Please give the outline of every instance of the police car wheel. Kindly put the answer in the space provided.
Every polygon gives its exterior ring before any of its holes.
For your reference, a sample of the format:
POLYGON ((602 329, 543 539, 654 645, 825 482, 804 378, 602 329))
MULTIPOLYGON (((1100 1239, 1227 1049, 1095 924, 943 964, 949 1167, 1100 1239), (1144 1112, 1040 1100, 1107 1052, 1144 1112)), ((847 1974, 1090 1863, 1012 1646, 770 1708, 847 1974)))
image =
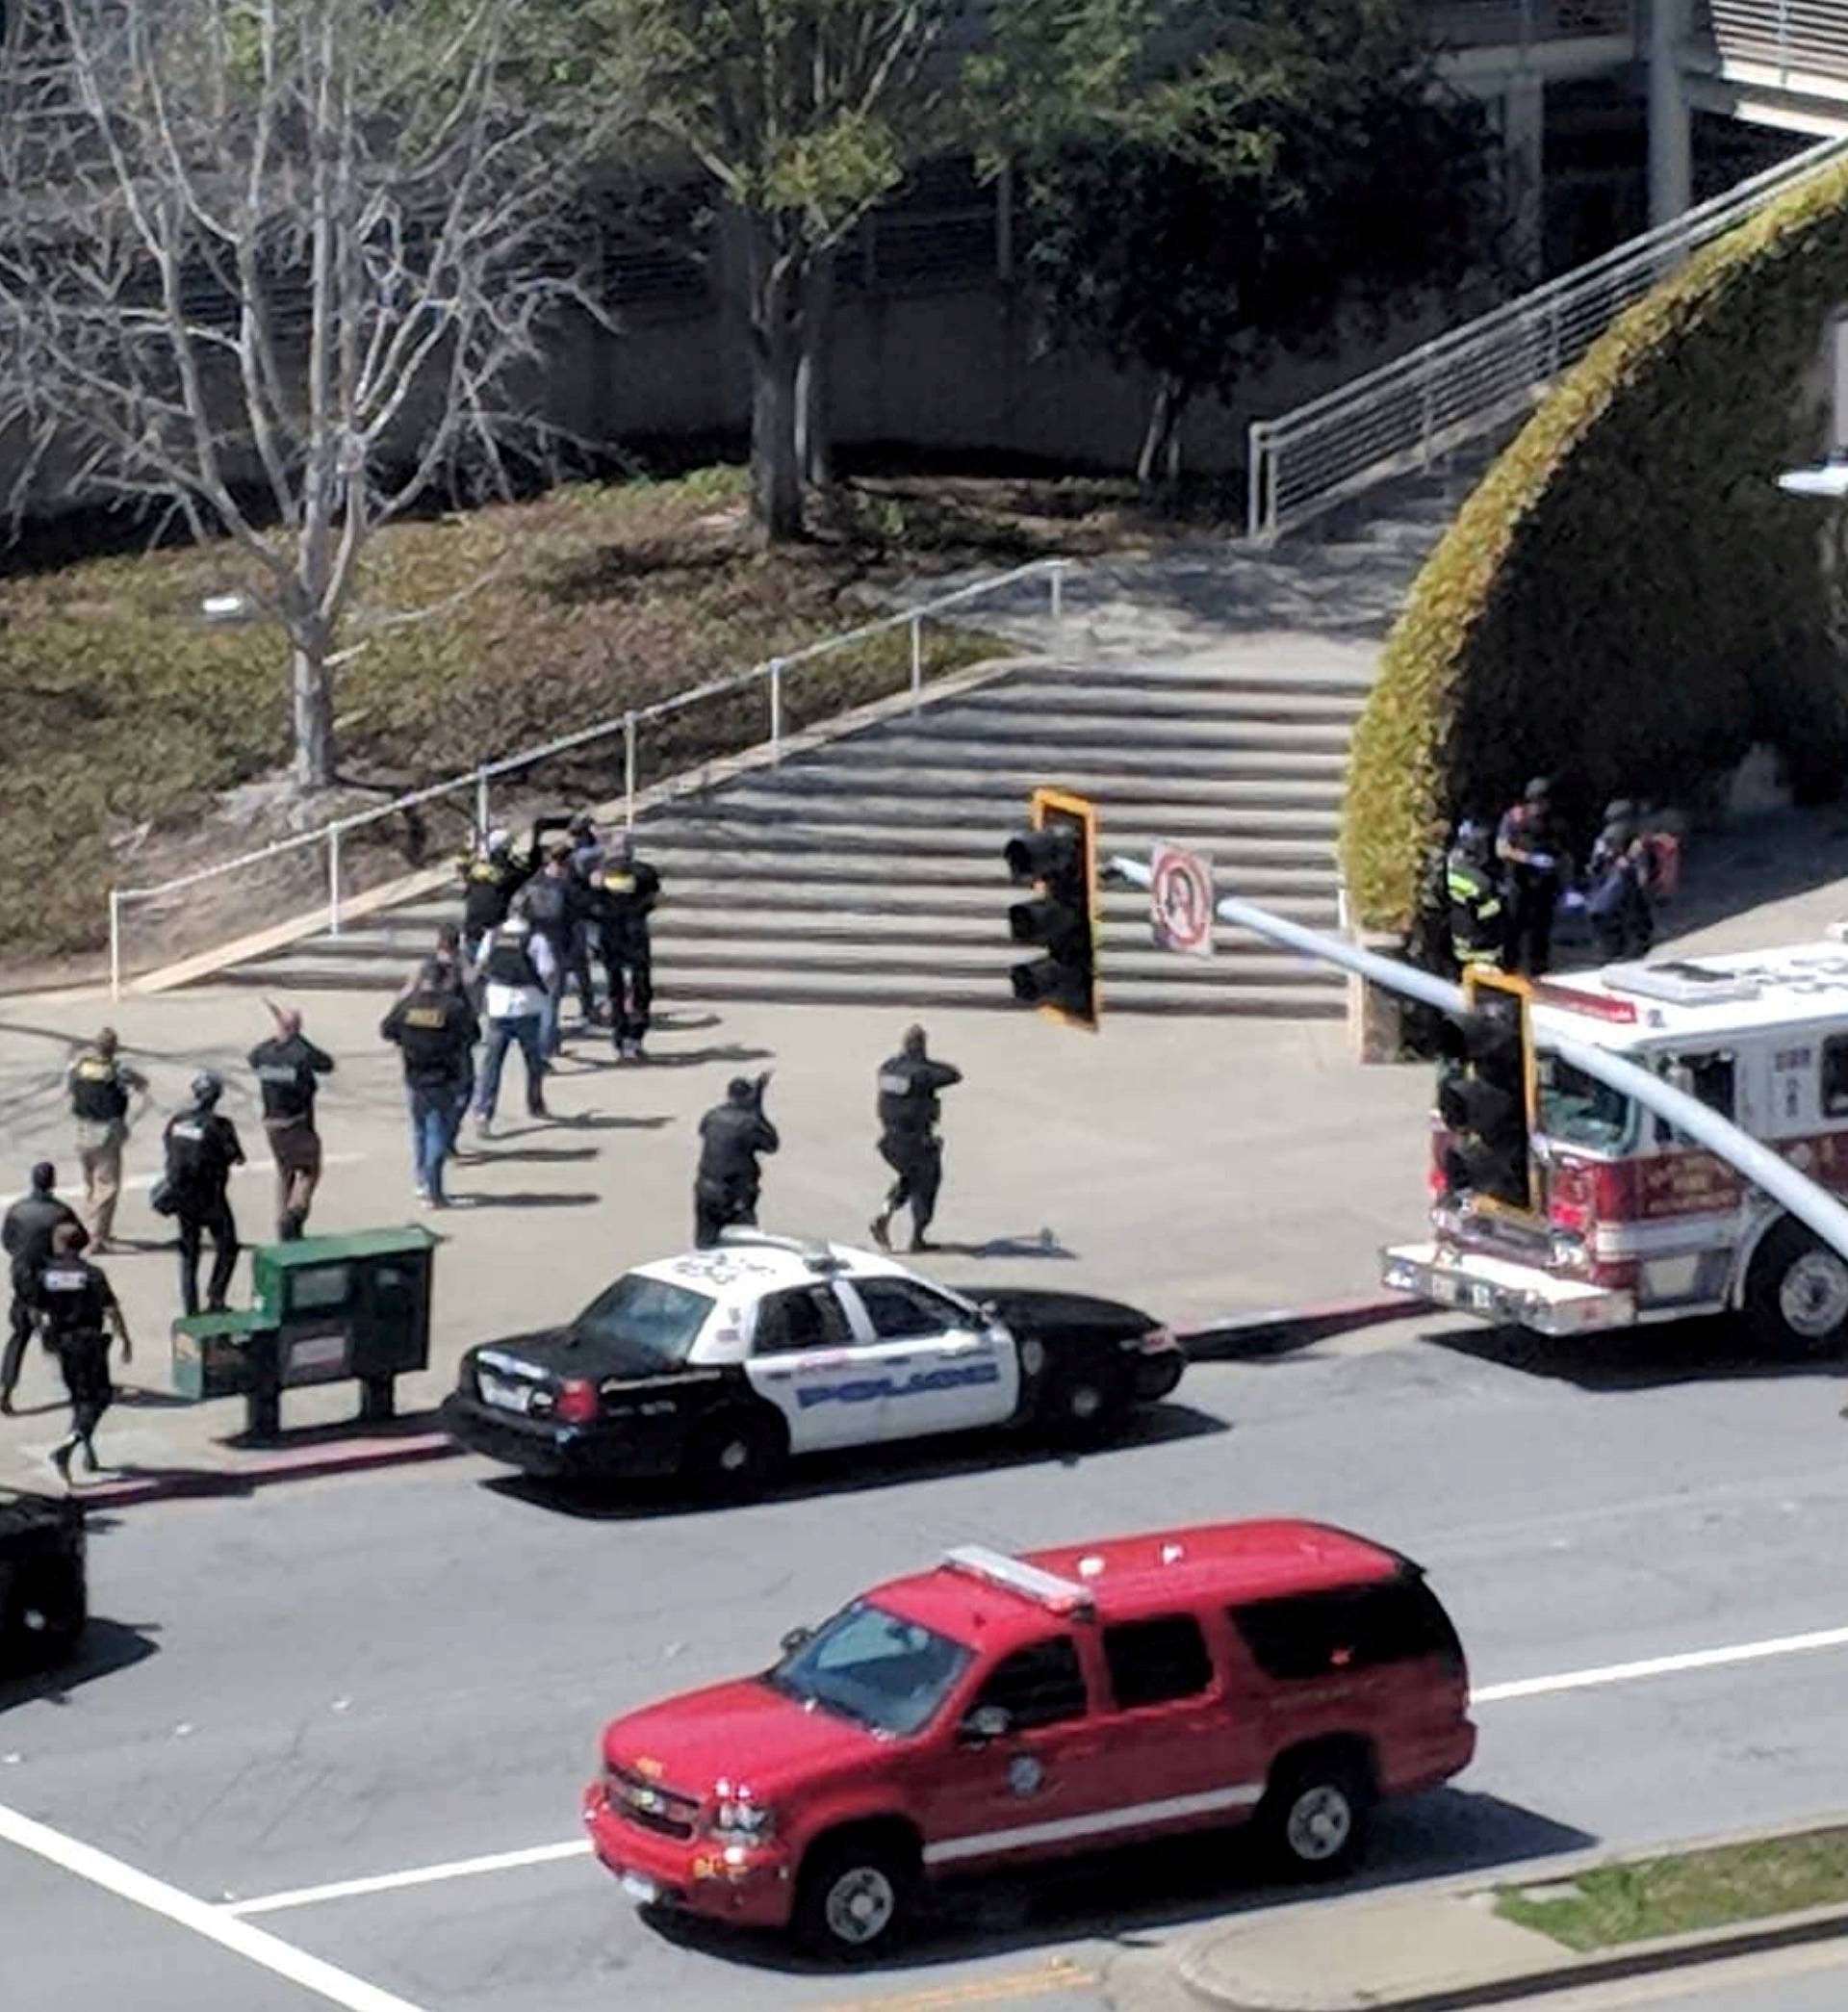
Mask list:
POLYGON ((14 1580, 12 1596, 0 1617, 0 1641, 25 1667, 45 1668, 64 1662, 75 1650, 88 1622, 87 1591, 81 1567, 66 1561, 53 1561, 21 1571, 14 1580))
POLYGON ((1086 1368, 1058 1379, 1046 1394, 1046 1416, 1053 1435, 1065 1443, 1096 1444, 1120 1434, 1126 1422, 1128 1404, 1119 1380, 1102 1369, 1086 1368))
POLYGON ((1803 1225, 1786 1219, 1766 1235, 1754 1257, 1747 1279, 1743 1304, 1754 1343, 1766 1353, 1784 1355, 1817 1355, 1840 1351, 1848 1331, 1848 1264, 1827 1248, 1803 1225))
POLYGON ((781 1471, 786 1457, 786 1441, 776 1424, 743 1409, 716 1415, 702 1431, 695 1450, 695 1479, 704 1491, 737 1498, 763 1493, 781 1471))

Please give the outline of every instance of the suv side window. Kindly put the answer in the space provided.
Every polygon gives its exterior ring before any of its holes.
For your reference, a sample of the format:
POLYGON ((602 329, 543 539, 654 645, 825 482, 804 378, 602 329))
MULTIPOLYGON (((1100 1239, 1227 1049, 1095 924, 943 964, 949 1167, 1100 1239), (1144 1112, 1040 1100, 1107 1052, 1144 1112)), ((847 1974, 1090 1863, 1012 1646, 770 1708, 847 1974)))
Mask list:
POLYGON ((1029 1730, 1085 1716, 1088 1710, 1087 1690, 1075 1643, 1067 1637, 1055 1637, 1010 1655, 997 1664, 981 1688, 974 1706, 1000 1706, 1008 1712, 1015 1730, 1029 1730))
POLYGON ((967 1316, 960 1305, 912 1281, 894 1277, 858 1279, 853 1282, 877 1335, 883 1341, 924 1337, 969 1325, 967 1316))
POLYGON ((757 1305, 753 1346, 754 1354, 784 1354, 810 1350, 852 1347, 855 1341, 838 1302, 831 1288, 820 1285, 787 1290, 768 1296, 757 1305))
POLYGON ((1199 1625, 1194 1616, 1182 1614, 1118 1624, 1104 1630, 1102 1641, 1116 1704, 1121 1711, 1182 1699, 1207 1690, 1213 1679, 1213 1664, 1199 1625))
POLYGON ((1233 1623, 1260 1667, 1268 1676, 1281 1681, 1309 1680, 1431 1656, 1461 1662, 1461 1645, 1440 1603, 1421 1580, 1407 1575, 1377 1585, 1248 1604, 1230 1611, 1233 1623))

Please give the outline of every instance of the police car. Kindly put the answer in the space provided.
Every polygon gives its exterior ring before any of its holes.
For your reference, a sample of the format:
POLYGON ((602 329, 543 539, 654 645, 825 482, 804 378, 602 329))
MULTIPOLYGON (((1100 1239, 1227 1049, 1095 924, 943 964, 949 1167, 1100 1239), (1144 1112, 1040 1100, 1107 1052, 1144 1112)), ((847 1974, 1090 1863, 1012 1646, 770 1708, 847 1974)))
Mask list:
POLYGON ((1185 1358, 1175 1338, 1147 1314, 1113 1302, 1057 1291, 984 1288, 979 1299, 945 1289, 879 1253, 733 1229, 715 1247, 638 1267, 623 1275, 567 1326, 475 1348, 462 1360, 458 1387, 444 1406, 444 1426, 462 1445, 548 1479, 684 1479, 720 1493, 746 1494, 765 1487, 790 1457, 988 1428, 1092 1442, 1123 1432, 1136 1406, 1163 1400, 1179 1384, 1185 1358))

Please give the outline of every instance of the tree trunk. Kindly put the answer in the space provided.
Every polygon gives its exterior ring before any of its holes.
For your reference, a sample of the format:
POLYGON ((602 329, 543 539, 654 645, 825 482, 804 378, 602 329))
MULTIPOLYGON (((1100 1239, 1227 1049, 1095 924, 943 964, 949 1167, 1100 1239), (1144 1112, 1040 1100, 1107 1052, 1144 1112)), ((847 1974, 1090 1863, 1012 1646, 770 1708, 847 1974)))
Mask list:
POLYGON ((1137 482, 1145 491, 1172 487, 1179 479, 1181 461, 1181 425, 1193 389, 1179 375, 1166 372, 1159 376, 1137 466, 1137 482))
POLYGON ((292 637, 292 705, 295 749, 293 772, 298 787, 308 791, 331 787, 335 780, 335 748, 332 679, 326 663, 326 637, 313 633, 292 637))
POLYGON ((748 217, 750 290, 750 345, 753 385, 751 455, 754 521, 759 537, 768 545, 801 540, 805 531, 797 425, 797 377, 802 357, 805 264, 797 247, 780 241, 787 234, 775 217, 748 217))
POLYGON ((816 256, 809 272, 803 317, 803 343, 796 387, 797 453, 804 479, 816 490, 827 491, 834 485, 833 436, 831 398, 833 378, 832 359, 834 256, 833 248, 816 256))

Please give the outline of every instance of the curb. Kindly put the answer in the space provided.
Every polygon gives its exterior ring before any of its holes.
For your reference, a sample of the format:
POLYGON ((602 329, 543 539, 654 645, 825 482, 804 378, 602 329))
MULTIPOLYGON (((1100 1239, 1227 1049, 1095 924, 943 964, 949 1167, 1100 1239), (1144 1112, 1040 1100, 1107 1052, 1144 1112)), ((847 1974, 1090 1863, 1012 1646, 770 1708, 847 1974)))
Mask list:
POLYGON ((242 1496, 271 1484, 384 1468, 425 1463, 460 1455, 463 1449, 442 1432, 429 1432, 384 1439, 331 1444, 256 1457, 250 1465, 219 1468, 170 1469, 71 1488, 69 1498, 83 1507, 116 1509, 157 1500, 242 1496))
POLYGON ((1296 1308, 1271 1309, 1195 1324, 1174 1329, 1190 1360, 1211 1360, 1271 1353, 1297 1342, 1306 1342, 1418 1314, 1425 1303, 1403 1294, 1353 1296, 1296 1308))
MULTIPOLYGON (((1545 1967, 1484 1981, 1450 1979, 1396 1996, 1322 1993, 1312 2002, 1239 1994, 1213 1976, 1212 1955, 1220 1944, 1245 1933, 1250 1916, 1176 1952, 1172 1970, 1192 1998, 1228 2012, 1466 2012, 1473 2006, 1514 2002, 1542 1996, 1848 1937, 1848 1903, 1837 1903, 1579 1954, 1565 1949, 1545 1967)), ((1785 1840, 1848 1827, 1848 1813, 1788 1824, 1750 1827, 1611 1854, 1595 1848, 1525 1860, 1397 1888, 1373 1888, 1336 1903, 1332 1923, 1326 1899, 1296 1901, 1276 1911, 1283 1916, 1313 1913, 1322 1934, 1336 1929, 1341 1906, 1378 1908, 1400 1896, 1409 1903, 1439 1898, 1464 1904, 1502 1886, 1558 1880, 1602 1868, 1754 1843, 1785 1840)))

